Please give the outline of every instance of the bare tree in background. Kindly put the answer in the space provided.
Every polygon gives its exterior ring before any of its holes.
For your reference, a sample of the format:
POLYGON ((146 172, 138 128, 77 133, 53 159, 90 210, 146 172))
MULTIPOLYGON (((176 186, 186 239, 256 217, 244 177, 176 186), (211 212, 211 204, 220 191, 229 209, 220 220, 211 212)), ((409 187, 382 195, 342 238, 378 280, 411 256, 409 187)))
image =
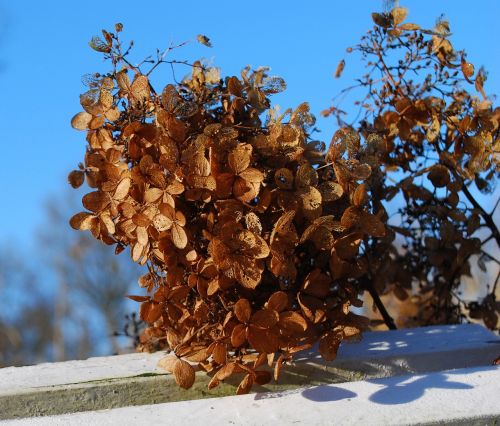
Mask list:
POLYGON ((0 312, 0 367, 12 365, 27 365, 47 361, 55 361, 86 358, 90 356, 125 352, 133 350, 133 339, 118 336, 127 325, 125 315, 135 310, 134 303, 125 298, 128 288, 134 285, 141 274, 139 266, 127 261, 127 252, 117 256, 103 244, 82 233, 76 233, 67 227, 68 217, 79 201, 73 192, 65 195, 51 198, 47 203, 34 253, 20 253, 10 247, 0 248, 0 298, 4 307, 0 312))
POLYGON ((0 366, 30 364, 52 358, 52 347, 50 337, 54 328, 53 306, 49 293, 41 288, 39 278, 32 268, 28 267, 24 258, 14 253, 12 249, 2 248, 0 252, 0 292, 2 303, 4 307, 0 312, 0 366))
MULTIPOLYGON (((110 248, 92 238, 88 234, 69 231, 65 226, 72 211, 79 200, 72 194, 67 193, 63 200, 50 200, 46 205, 46 223, 39 235, 42 246, 46 248, 47 260, 57 280, 57 291, 55 303, 56 323, 61 324, 67 316, 72 315, 89 328, 94 343, 99 342, 102 351, 116 353, 131 350, 130 342, 125 342, 129 347, 121 346, 117 335, 125 325, 124 316, 133 304, 129 304, 125 297, 130 286, 135 284, 141 273, 139 267, 128 260, 126 253, 116 256, 110 248)), ((56 359, 67 359, 65 343, 71 330, 67 330, 64 326, 60 326, 54 340, 56 359)))

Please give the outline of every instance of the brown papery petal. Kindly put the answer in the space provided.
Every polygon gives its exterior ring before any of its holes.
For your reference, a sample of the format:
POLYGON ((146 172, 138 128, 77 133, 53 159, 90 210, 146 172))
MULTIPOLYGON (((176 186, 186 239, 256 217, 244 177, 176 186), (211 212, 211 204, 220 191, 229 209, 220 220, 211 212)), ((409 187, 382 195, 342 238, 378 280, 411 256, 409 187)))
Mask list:
POLYGON ((153 224, 154 228, 160 232, 166 231, 172 227, 173 221, 169 218, 161 214, 157 214, 153 219, 153 224))
POLYGON ((175 355, 170 355, 160 359, 157 364, 158 367, 165 370, 170 373, 172 373, 174 369, 175 364, 177 363, 178 359, 175 355))
POLYGON ((239 283, 244 287, 250 289, 255 289, 261 281, 262 275, 261 277, 262 272, 255 267, 242 265, 242 264, 235 265, 236 273, 236 278, 239 283))
POLYGON ((115 224, 109 214, 101 214, 100 217, 101 222, 104 226, 107 231, 110 235, 115 234, 116 230, 115 224))
POLYGON ((90 121, 92 120, 93 116, 90 114, 86 112, 80 112, 73 117, 71 121, 71 126, 77 130, 87 130, 89 127, 90 121))
POLYGON ((268 257, 270 253, 270 249, 265 240, 258 235, 254 234, 255 238, 255 244, 251 250, 249 252, 250 255, 256 259, 263 259, 268 257))
POLYGON ((341 225, 349 229, 350 228, 356 225, 360 226, 361 224, 362 226, 361 220, 363 213, 361 210, 356 207, 352 206, 349 206, 344 212, 341 219, 341 225))
POLYGON ((237 389, 236 394, 239 395, 247 394, 250 390, 253 384, 254 380, 252 375, 248 374, 244 376, 237 389))
POLYGON ((308 162, 300 166, 295 177, 295 183, 298 188, 302 188, 310 186, 316 186, 318 183, 318 175, 316 171, 308 162))
POLYGON ((331 361, 335 359, 337 354, 338 349, 341 342, 342 336, 341 332, 331 330, 321 336, 319 343, 319 351, 323 358, 327 361, 331 361))
POLYGON ((248 168, 238 174, 240 177, 249 182, 255 183, 259 183, 263 181, 264 180, 264 176, 262 172, 254 168, 248 168))
POLYGON ((132 220, 134 224, 138 226, 147 227, 150 225, 151 221, 145 214, 141 213, 137 213, 132 216, 132 220))
POLYGON ((98 212, 102 210, 108 206, 111 200, 107 193, 99 191, 95 191, 85 195, 82 199, 82 203, 85 208, 93 212, 98 212))
POLYGON ((140 316, 145 322, 149 323, 153 323, 160 318, 161 314, 161 305, 158 303, 150 301, 146 301, 141 304, 140 311, 140 316))
POLYGON ((243 324, 237 324, 233 329, 231 335, 231 343, 234 348, 237 348, 243 345, 246 341, 246 326, 243 324))
POLYGON ((139 244, 141 244, 145 246, 148 242, 149 239, 147 231, 145 227, 139 226, 136 229, 137 239, 139 244))
POLYGON ((403 7, 396 7, 392 9, 391 14, 393 18, 393 22, 395 26, 401 23, 405 20, 409 10, 403 7))
POLYGON ((362 221, 361 223, 363 231, 367 234, 374 237, 384 237, 386 233, 386 229, 384 223, 376 216, 369 213, 365 213, 362 217, 362 221))
POLYGON ((273 310, 279 313, 280 312, 284 310, 287 306, 289 301, 288 302, 288 297, 286 293, 282 291, 277 291, 270 296, 268 301, 266 305, 267 307, 268 308, 273 310))
POLYGON ((119 119, 121 114, 119 109, 117 108, 112 108, 107 111, 104 113, 106 119, 110 121, 115 121, 119 119))
POLYGON ((234 306, 233 310, 238 320, 242 323, 247 323, 249 322, 252 311, 250 303, 247 299, 239 299, 234 306))
POLYGON ((255 213, 251 212, 245 216, 245 224, 247 228, 247 229, 256 234, 260 235, 262 231, 262 225, 259 218, 255 213))
POLYGON ((249 202, 253 200, 257 197, 259 190, 259 183, 254 183, 247 181, 240 177, 237 177, 233 185, 233 192, 235 197, 244 202, 249 202))
POLYGON ((213 350, 212 355, 214 359, 214 361, 221 365, 226 363, 227 359, 227 352, 225 344, 220 343, 216 343, 213 350))
POLYGON ((272 378, 272 374, 268 371, 262 370, 260 371, 255 371, 255 382, 260 385, 264 385, 268 383, 269 383, 272 378))
POLYGON ((264 328, 270 328, 274 326, 279 320, 279 316, 277 312, 271 309, 261 309, 252 315, 250 322, 254 325, 264 328))
POLYGON ((300 334, 307 330, 307 322, 302 315, 297 312, 291 311, 287 311, 283 312, 279 315, 279 324, 281 328, 285 330, 285 332, 293 334, 300 334))
POLYGON ((84 180, 84 172, 83 172, 79 170, 73 170, 68 176, 68 181, 73 188, 77 188, 81 186, 83 184, 84 180))
POLYGON ((276 335, 270 330, 255 326, 251 325, 247 329, 247 338, 250 344, 256 351, 270 354, 276 352, 279 347, 279 341, 276 335))
POLYGON ((229 91, 232 95, 240 97, 242 94, 242 87, 240 82, 237 77, 233 76, 229 78, 227 82, 227 86, 229 91))
POLYGON ((339 257, 343 259, 349 259, 357 255, 362 238, 362 234, 358 233, 352 233, 335 241, 334 246, 339 257))
POLYGON ((368 202, 368 197, 367 193, 366 186, 365 184, 360 184, 356 189, 353 196, 353 202, 356 207, 361 207, 368 202))
POLYGON ((353 177, 358 180, 365 180, 369 178, 371 174, 371 167, 367 164, 359 164, 353 168, 352 173, 353 177))
POLYGON ((217 371, 217 373, 213 376, 219 381, 221 381, 226 379, 232 375, 234 373, 238 373, 244 371, 238 364, 234 362, 230 362, 217 371))
POLYGON ((130 80, 126 72, 126 70, 124 70, 117 73, 116 74, 116 80, 118 85, 121 90, 129 91, 130 89, 130 80))
POLYGON ((158 201, 163 195, 164 191, 162 189, 158 188, 150 188, 145 192, 144 196, 144 200, 146 203, 150 203, 158 201))
POLYGON ((118 200, 123 200, 128 194, 130 189, 131 183, 131 179, 129 178, 125 178, 120 181, 120 182, 117 187, 113 196, 113 199, 118 200))
POLYGON ((246 169, 247 169, 250 164, 251 158, 252 149, 251 145, 247 144, 243 144, 237 146, 228 156, 228 162, 229 166, 234 174, 239 174, 246 169))
POLYGON ((143 75, 136 75, 136 76, 130 88, 130 92, 132 97, 135 102, 144 102, 149 99, 150 95, 149 83, 147 77, 143 75))
POLYGON ((105 117, 101 115, 102 116, 95 117, 90 121, 88 127, 93 130, 98 129, 103 126, 105 119, 105 117))
POLYGON ((133 245, 132 250, 132 259, 134 262, 138 262, 141 257, 142 257, 143 253, 145 247, 141 244, 139 243, 137 243, 133 245))
POLYGON ((171 229, 172 241, 176 247, 180 249, 184 249, 187 245, 188 241, 187 235, 183 227, 178 224, 174 222, 171 229))
POLYGON ((195 379, 195 371, 193 367, 187 362, 183 360, 178 359, 173 368, 172 372, 174 376, 176 383, 181 387, 185 389, 189 389, 194 383, 195 379))
POLYGON ((70 225, 73 229, 78 230, 87 230, 91 229, 93 220, 97 220, 94 215, 85 212, 81 212, 73 216, 70 220, 70 225))

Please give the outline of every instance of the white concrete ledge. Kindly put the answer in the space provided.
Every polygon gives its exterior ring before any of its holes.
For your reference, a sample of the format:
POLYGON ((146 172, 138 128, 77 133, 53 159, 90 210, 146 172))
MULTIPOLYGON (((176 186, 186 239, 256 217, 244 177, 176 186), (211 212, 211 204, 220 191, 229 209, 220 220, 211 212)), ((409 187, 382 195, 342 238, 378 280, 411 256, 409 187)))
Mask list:
MULTIPOLYGON (((210 392, 206 390, 207 376, 201 372, 193 389, 185 391, 178 388, 171 377, 157 369, 156 364, 164 353, 150 354, 133 354, 16 368, 15 367, 0 369, 0 419, 6 419, 59 414, 102 409, 222 396, 234 393, 234 386, 224 385, 210 392)), ((500 339, 492 333, 477 325, 431 327, 383 332, 366 333, 361 343, 342 345, 337 360, 327 364, 313 351, 301 354, 296 363, 285 370, 280 383, 275 383, 256 389, 256 391, 283 391, 305 386, 393 376, 410 373, 420 373, 450 369, 489 365, 500 353, 500 339)))
POLYGON ((500 367, 489 366, 455 370, 411 376, 402 376, 298 389, 275 393, 266 393, 122 408, 92 412, 9 421, 2 423, 6 426, 30 425, 35 426, 70 426, 107 425, 136 426, 141 424, 154 425, 200 425, 208 426, 241 425, 255 426, 270 425, 374 425, 426 425, 445 424, 468 425, 496 425, 500 420, 500 367))

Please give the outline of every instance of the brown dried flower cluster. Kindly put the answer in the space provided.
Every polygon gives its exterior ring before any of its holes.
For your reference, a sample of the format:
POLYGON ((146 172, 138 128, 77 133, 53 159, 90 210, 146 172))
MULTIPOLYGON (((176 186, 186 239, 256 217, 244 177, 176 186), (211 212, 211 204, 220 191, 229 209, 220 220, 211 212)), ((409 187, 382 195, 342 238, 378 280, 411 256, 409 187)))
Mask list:
MULTIPOLYGON (((122 27, 117 25, 114 33, 104 32, 104 40, 94 37, 90 46, 112 61, 113 70, 105 75, 95 74, 85 79, 90 89, 80 97, 83 110, 72 119, 73 128, 86 131, 88 144, 84 163, 68 177, 72 186, 79 187, 84 181, 94 190, 83 197, 85 211, 71 218, 71 227, 88 231, 108 245, 115 245, 117 254, 129 246, 132 260, 149 268, 138 284, 147 290, 147 296, 128 296, 141 303, 140 316, 149 325, 142 337, 142 350, 170 349, 174 354, 161 361, 160 366, 173 373, 179 386, 189 388, 195 380, 195 367, 211 374, 210 389, 234 374, 242 375, 237 393, 247 393, 254 384, 263 384, 279 376, 281 367, 297 352, 319 342, 319 352, 327 361, 335 358, 340 342, 357 338, 368 325, 367 318, 351 313, 351 306, 360 307, 362 292, 369 291, 384 312, 377 292, 406 291, 416 275, 420 280, 430 270, 461 277, 464 259, 477 249, 470 233, 481 212, 458 210, 458 193, 472 176, 494 170, 493 151, 498 149, 498 110, 457 92, 451 103, 406 85, 406 80, 386 81, 378 94, 382 101, 358 130, 344 124, 335 134, 328 149, 312 137, 315 120, 306 102, 282 113, 270 107, 270 96, 285 89, 284 79, 268 76, 268 68, 244 69, 240 75, 221 79, 217 70, 200 64, 165 60, 172 47, 160 54, 148 73, 131 64, 119 38, 122 27), (406 213, 424 218, 440 236, 432 240, 423 227, 415 240, 426 239, 415 252, 400 256, 394 249, 396 231, 411 238, 413 229, 389 225, 384 203, 401 191, 408 203, 406 213), (157 92, 149 79, 150 72, 163 62, 191 66, 192 75, 157 92), (428 144, 438 151, 439 161, 431 166, 412 166, 428 144), (391 187, 386 179, 392 167, 412 174, 391 187), (436 191, 414 182, 414 178, 426 174, 436 191), (446 189, 446 199, 440 199, 439 187, 446 189)), ((449 64, 450 56, 444 36, 434 34, 429 42, 417 27, 395 26, 397 20, 386 13, 371 37, 387 41, 405 39, 437 60, 440 74, 449 64)), ((470 64, 462 65, 467 79, 472 78, 470 64)), ((209 47, 208 37, 198 36, 199 40, 209 47)), ((383 65, 383 55, 373 47, 383 65)))
MULTIPOLYGON (((376 26, 361 39, 361 43, 347 51, 359 53, 369 72, 357 81, 366 94, 357 104, 364 113, 354 128, 368 140, 378 139, 376 151, 383 173, 370 195, 372 205, 383 204, 397 219, 390 228, 399 236, 391 244, 372 242, 366 254, 370 257, 370 273, 377 294, 394 295, 410 315, 401 315, 399 325, 406 326, 453 323, 469 320, 481 320, 489 329, 498 330, 500 305, 498 299, 500 232, 493 218, 500 199, 492 199, 500 169, 500 108, 495 106, 482 87, 487 77, 484 69, 475 70, 463 51, 456 51, 449 40, 450 30, 447 20, 439 19, 432 30, 426 30, 413 23, 404 23, 408 11, 400 6, 387 13, 373 13, 376 26), (490 280, 477 283, 481 300, 465 300, 461 294, 465 277, 470 277, 473 262, 490 275, 490 280), (494 207, 487 210, 484 201, 494 207)), ((335 115, 343 126, 343 114, 339 108, 333 107, 323 113, 335 115)), ((340 66, 339 74, 346 64, 344 59, 340 66)))

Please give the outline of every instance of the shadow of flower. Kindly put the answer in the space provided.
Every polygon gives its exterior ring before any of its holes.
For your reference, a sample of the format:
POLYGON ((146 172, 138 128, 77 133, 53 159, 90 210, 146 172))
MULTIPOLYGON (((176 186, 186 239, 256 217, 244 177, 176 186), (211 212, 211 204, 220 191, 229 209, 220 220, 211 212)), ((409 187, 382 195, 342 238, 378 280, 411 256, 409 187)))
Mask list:
POLYGON ((353 398, 357 396, 357 394, 351 391, 335 386, 327 385, 319 386, 306 389, 302 391, 302 396, 312 401, 319 402, 327 402, 336 401, 344 399, 353 398))
POLYGON ((470 389, 474 386, 456 381, 449 381, 446 374, 433 374, 415 379, 406 377, 396 377, 390 378, 369 380, 370 383, 383 384, 383 388, 373 393, 369 398, 373 402, 386 405, 394 405, 407 403, 415 400, 423 396, 426 390, 435 388, 444 389, 470 389))

